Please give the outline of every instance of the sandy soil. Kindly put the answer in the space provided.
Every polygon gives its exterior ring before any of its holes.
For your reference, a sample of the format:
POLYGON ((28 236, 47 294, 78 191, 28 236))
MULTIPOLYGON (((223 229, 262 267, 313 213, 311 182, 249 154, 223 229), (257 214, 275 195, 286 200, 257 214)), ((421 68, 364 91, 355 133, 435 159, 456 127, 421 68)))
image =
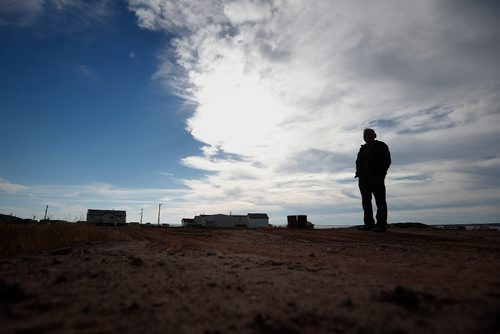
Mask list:
POLYGON ((9 333, 238 333, 500 333, 500 231, 448 231, 425 229, 392 229, 385 234, 348 229, 316 230, 263 229, 259 230, 228 230, 137 228, 125 227, 105 230, 114 236, 111 241, 78 246, 35 255, 0 260, 0 333, 9 333))

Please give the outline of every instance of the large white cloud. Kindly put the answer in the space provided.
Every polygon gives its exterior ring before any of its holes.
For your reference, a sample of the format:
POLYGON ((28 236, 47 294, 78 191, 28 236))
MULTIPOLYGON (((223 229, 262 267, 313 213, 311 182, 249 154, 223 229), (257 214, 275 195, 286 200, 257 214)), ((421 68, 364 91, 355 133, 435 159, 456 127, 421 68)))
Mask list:
POLYGON ((394 161, 388 180, 392 220, 423 218, 432 221, 448 219, 498 219, 500 212, 492 203, 498 200, 499 140, 500 30, 494 16, 495 2, 437 1, 313 1, 287 0, 263 1, 129 0, 129 8, 136 13, 139 25, 150 30, 165 30, 176 34, 156 76, 169 81, 193 106, 193 114, 187 120, 187 128, 196 139, 206 144, 200 155, 182 160, 187 166, 206 171, 206 177, 184 181, 191 191, 185 198, 199 203, 200 207, 220 211, 268 210, 277 214, 301 210, 323 223, 340 223, 335 217, 352 222, 359 218, 357 187, 352 177, 353 164, 364 126, 372 126, 391 147, 394 161))

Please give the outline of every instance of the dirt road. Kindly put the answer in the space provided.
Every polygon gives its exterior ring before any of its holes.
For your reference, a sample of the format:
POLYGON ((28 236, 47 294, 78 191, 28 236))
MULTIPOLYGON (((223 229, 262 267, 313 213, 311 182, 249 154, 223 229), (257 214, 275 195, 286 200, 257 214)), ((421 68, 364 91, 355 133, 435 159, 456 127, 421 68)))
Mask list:
POLYGON ((0 262, 0 289, 1 333, 240 333, 500 333, 500 231, 448 231, 425 229, 392 229, 384 234, 349 229, 311 230, 262 229, 256 230, 219 230, 168 228, 104 228, 112 237, 110 241, 73 247, 55 252, 5 259, 0 262))

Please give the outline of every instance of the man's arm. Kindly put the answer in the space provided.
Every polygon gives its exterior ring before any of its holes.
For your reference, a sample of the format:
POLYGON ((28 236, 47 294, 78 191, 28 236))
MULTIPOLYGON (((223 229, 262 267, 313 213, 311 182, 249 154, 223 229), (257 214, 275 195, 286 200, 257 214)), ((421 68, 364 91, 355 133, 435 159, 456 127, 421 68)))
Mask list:
POLYGON ((363 156, 363 147, 362 145, 357 155, 356 163, 356 167, 355 178, 359 177, 361 173, 363 156))
POLYGON ((387 145, 384 142, 384 150, 383 148, 382 153, 383 158, 382 160, 384 163, 384 168, 386 172, 389 168, 391 164, 391 156, 390 151, 387 145))

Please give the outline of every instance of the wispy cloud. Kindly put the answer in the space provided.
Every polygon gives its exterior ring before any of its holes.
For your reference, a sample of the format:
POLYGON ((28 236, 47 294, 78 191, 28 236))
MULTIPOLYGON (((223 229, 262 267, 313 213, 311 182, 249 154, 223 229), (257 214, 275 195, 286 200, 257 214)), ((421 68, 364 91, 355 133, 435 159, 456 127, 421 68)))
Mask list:
POLYGON ((11 0, 0 1, 0 28, 11 25, 29 27, 37 24, 43 21, 56 30, 60 32, 69 32, 80 31, 96 25, 100 25, 105 24, 107 19, 113 14, 113 1, 109 0, 94 1, 78 0, 25 0, 21 1, 11 0))
POLYGON ((345 1, 168 1, 129 0, 129 8, 136 13, 139 25, 150 30, 165 30, 177 34, 158 74, 173 82, 177 91, 194 105, 194 113, 187 121, 188 131, 198 140, 206 144, 199 156, 184 158, 184 165, 207 172, 205 178, 184 180, 191 191, 187 196, 215 209, 238 209, 269 208, 278 212, 299 206, 314 212, 326 223, 344 211, 354 211, 359 206, 355 181, 349 182, 362 128, 373 125, 392 150, 394 162, 388 181, 393 207, 401 211, 392 212, 393 219, 413 219, 438 210, 430 204, 440 203, 443 212, 455 217, 457 205, 479 215, 498 218, 499 211, 485 204, 499 199, 497 182, 486 183, 483 172, 498 180, 499 135, 500 29, 494 14, 498 8, 497 2, 435 1, 401 2, 389 0, 372 3, 345 1), (415 182, 414 174, 420 176, 419 182, 415 182))
POLYGON ((87 78, 91 79, 96 77, 97 75, 97 74, 89 65, 83 64, 79 64, 77 67, 79 74, 84 77, 87 78))
POLYGON ((134 51, 130 51, 128 55, 129 59, 130 59, 134 61, 136 60, 138 56, 136 52, 134 51))
POLYGON ((10 182, 1 178, 0 179, 0 191, 12 194, 13 193, 21 192, 22 191, 26 189, 27 187, 23 185, 10 182))
POLYGON ((28 0, 24 1, 10 0, 6 0, 1 2, 0 3, 0 28, 11 25, 22 26, 26 26, 32 24, 43 12, 43 2, 38 0, 28 0))

